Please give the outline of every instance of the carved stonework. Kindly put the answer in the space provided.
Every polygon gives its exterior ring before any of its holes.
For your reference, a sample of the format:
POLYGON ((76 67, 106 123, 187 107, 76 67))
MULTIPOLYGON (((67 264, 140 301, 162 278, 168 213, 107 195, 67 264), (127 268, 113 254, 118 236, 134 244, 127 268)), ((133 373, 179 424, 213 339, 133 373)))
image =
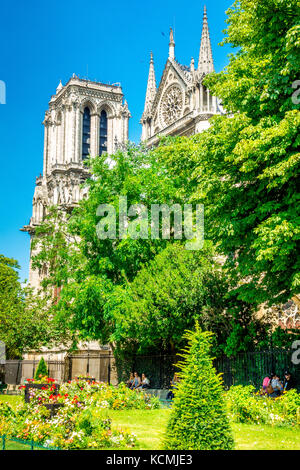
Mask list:
POLYGON ((161 101, 160 112, 161 120, 163 125, 167 126, 174 122, 181 116, 183 107, 183 94, 181 88, 177 84, 173 84, 166 90, 163 96, 161 101))
POLYGON ((158 144, 161 135, 189 135, 199 132, 209 127, 208 119, 220 112, 216 99, 203 85, 203 78, 209 73, 213 71, 213 62, 207 20, 206 10, 203 16, 203 26, 201 43, 199 55, 198 68, 195 68, 195 60, 192 59, 189 66, 180 64, 175 57, 175 42, 171 30, 168 58, 158 88, 156 86, 153 55, 151 52, 149 72, 144 111, 141 119, 142 129, 142 139, 148 147, 158 144), (193 113, 192 120, 181 118, 193 113), (207 125, 201 122, 207 120, 207 125))

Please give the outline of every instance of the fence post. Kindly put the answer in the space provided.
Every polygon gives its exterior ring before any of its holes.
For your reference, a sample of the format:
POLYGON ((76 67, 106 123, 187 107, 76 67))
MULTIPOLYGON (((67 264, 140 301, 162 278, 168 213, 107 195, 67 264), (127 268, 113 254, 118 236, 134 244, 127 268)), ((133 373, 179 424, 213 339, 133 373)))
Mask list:
POLYGON ((34 442, 35 441, 31 440, 31 450, 34 450, 34 442))
POLYGON ((108 385, 110 385, 111 377, 111 356, 109 356, 108 367, 108 385))
POLYGON ((159 361, 159 387, 161 390, 162 386, 162 356, 160 352, 159 361))
POLYGON ((2 437, 2 450, 5 450, 5 445, 6 437, 4 434, 2 437))
POLYGON ((72 363, 73 359, 71 355, 69 358, 69 380, 72 380, 72 363))
POLYGON ((16 381, 16 385, 19 385, 21 383, 22 369, 22 360, 21 362, 19 359, 17 368, 16 381), (21 375, 20 372, 20 364, 21 366, 21 375))

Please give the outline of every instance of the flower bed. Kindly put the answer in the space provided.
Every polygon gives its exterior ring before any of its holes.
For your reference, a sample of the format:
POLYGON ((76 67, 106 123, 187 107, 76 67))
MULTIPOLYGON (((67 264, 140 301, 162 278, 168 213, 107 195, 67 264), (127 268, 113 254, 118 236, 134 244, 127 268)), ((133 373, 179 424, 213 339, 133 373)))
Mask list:
POLYGON ((24 390, 25 390, 24 397, 26 403, 29 403, 32 398, 36 395, 37 391, 42 390, 49 390, 53 395, 57 395, 60 387, 58 384, 47 385, 37 384, 26 384, 24 390))
POLYGON ((254 387, 250 385, 248 386, 233 386, 225 393, 225 397, 229 414, 233 421, 243 423, 266 424, 277 426, 286 426, 291 427, 296 426, 300 426, 300 394, 295 390, 291 390, 276 398, 272 398, 265 396, 261 396, 256 392, 254 387))
POLYGON ((114 429, 111 424, 111 420, 107 418, 106 409, 153 409, 159 407, 159 400, 155 397, 128 389, 124 384, 114 387, 104 383, 87 381, 79 379, 61 385, 59 393, 53 394, 51 388, 44 388, 36 390, 29 403, 23 403, 14 410, 7 404, 0 403, 0 435, 5 435, 25 440, 33 441, 45 446, 67 449, 129 448, 135 445, 137 438, 127 430, 114 429))

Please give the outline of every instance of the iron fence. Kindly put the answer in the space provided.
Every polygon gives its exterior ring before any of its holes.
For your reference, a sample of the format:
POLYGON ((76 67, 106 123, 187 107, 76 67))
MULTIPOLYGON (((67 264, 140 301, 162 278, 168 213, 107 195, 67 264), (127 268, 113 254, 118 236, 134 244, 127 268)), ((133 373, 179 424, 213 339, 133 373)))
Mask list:
MULTIPOLYGON (((143 372, 149 379, 151 388, 162 389, 167 389, 174 374, 179 357, 175 355, 132 356, 123 359, 117 358, 110 354, 100 355, 93 353, 68 355, 64 361, 47 361, 49 376, 54 377, 58 384, 81 375, 89 375, 99 381, 115 384, 127 381, 131 372, 137 372, 140 376, 143 372)), ((225 388, 239 384, 245 385, 252 384, 257 388, 261 386, 263 378, 272 371, 277 373, 282 379, 286 368, 290 371, 300 392, 300 366, 292 363, 291 358, 293 351, 277 349, 266 351, 241 353, 232 358, 222 357, 214 360, 214 364, 218 373, 222 373, 225 388)), ((5 366, 5 384, 19 385, 27 378, 33 378, 38 364, 38 360, 27 360, 21 361, 7 360, 5 366)))
POLYGON ((298 390, 300 391, 300 365, 295 364, 291 361, 294 350, 272 349, 274 350, 241 353, 231 358, 225 357, 217 358, 214 362, 217 371, 222 373, 225 387, 228 388, 233 385, 245 385, 252 384, 257 388, 261 388, 263 378, 274 371, 282 380, 284 377, 284 373, 287 369, 291 373, 295 381, 298 390))

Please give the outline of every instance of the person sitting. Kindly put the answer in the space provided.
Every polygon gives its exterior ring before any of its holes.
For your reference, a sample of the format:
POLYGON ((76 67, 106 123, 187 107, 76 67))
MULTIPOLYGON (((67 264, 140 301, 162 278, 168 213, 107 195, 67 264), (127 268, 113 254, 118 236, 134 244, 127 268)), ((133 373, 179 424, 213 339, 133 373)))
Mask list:
POLYGON ((270 376, 266 376, 263 380, 262 391, 263 394, 266 394, 267 393, 267 389, 271 381, 271 380, 270 376))
POLYGON ((281 395, 281 394, 283 390, 283 386, 277 374, 275 373, 271 381, 270 385, 273 390, 269 395, 270 397, 274 397, 275 398, 281 395))
POLYGON ((141 382, 141 381, 140 377, 139 377, 137 372, 134 372, 134 375, 132 384, 130 388, 132 389, 136 389, 140 386, 141 382))
POLYGON ((167 395, 166 400, 172 400, 174 397, 174 389, 178 388, 177 387, 177 384, 179 381, 177 374, 178 373, 175 373, 172 380, 170 381, 171 387, 171 391, 170 389, 167 395))
POLYGON ((296 388, 295 382, 289 371, 285 371, 284 376, 285 376, 283 385, 283 389, 284 391, 288 391, 296 388))
POLYGON ((143 372, 142 374, 142 379, 140 384, 138 388, 139 389, 145 389, 150 388, 150 381, 143 372))
POLYGON ((134 380, 134 376, 133 373, 130 373, 130 376, 126 383, 129 388, 131 388, 132 385, 134 380))

